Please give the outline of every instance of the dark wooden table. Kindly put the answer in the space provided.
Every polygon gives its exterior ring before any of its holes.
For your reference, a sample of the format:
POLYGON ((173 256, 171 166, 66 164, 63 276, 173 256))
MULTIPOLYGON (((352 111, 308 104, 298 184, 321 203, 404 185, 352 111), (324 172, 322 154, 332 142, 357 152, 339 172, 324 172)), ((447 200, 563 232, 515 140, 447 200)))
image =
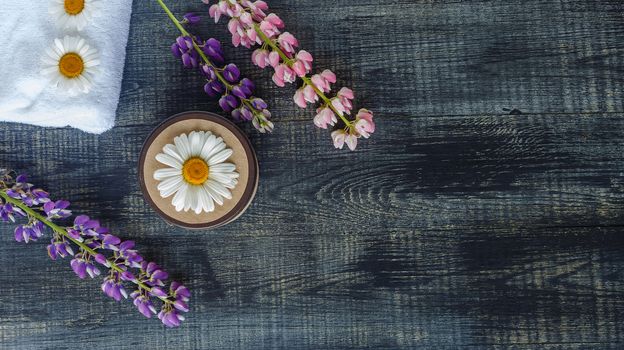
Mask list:
MULTIPOLYGON (((258 153, 262 177, 255 202, 240 220, 214 231, 192 232, 168 226, 144 203, 137 181, 137 160, 142 143, 152 128, 168 116, 186 110, 219 111, 215 102, 203 95, 199 76, 181 68, 168 51, 177 33, 154 1, 135 1, 121 100, 115 129, 97 137, 71 129, 47 129, 15 124, 0 125, 0 164, 33 174, 33 180, 57 196, 72 199, 74 210, 97 217, 125 238, 134 238, 144 254, 164 266, 192 289, 192 310, 182 328, 167 331, 156 319, 145 320, 128 301, 117 304, 100 293, 98 281, 81 281, 74 276, 67 261, 51 262, 45 253, 46 240, 25 246, 13 241, 11 225, 0 225, 0 349, 89 348, 178 349, 481 348, 621 348, 624 335, 624 104, 624 6, 621 0, 585 1, 508 0, 504 1, 344 0, 269 0, 305 48, 316 55, 318 67, 334 67, 342 83, 354 87, 360 104, 377 112, 378 132, 354 153, 332 149, 328 133, 312 126, 311 111, 300 110, 292 103, 293 86, 281 90, 270 83, 270 74, 251 65, 248 50, 226 47, 227 56, 259 84, 259 94, 269 102, 277 124, 273 135, 261 135, 244 125, 258 153)), ((205 22, 198 32, 228 41, 226 27, 205 22)), ((177 14, 206 8, 197 0, 171 6, 177 14)))

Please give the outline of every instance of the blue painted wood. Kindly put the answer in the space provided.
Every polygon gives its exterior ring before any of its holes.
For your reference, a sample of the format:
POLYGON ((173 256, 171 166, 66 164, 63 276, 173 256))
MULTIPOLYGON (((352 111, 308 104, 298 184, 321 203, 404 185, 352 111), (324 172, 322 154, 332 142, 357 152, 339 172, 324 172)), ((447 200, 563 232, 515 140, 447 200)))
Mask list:
MULTIPOLYGON (((621 1, 554 0, 550 1, 350 1, 274 0, 269 2, 306 49, 315 54, 317 67, 334 67, 341 81, 355 88, 359 103, 377 112, 379 131, 355 153, 332 150, 328 133, 313 127, 310 110, 298 110, 291 101, 295 86, 279 89, 270 84, 270 72, 257 70, 249 61, 250 51, 225 46, 228 57, 258 83, 259 94, 270 103, 277 125, 273 135, 260 135, 244 125, 258 153, 262 175, 256 201, 239 221, 210 232, 190 232, 166 225, 143 201, 137 181, 136 166, 141 145, 151 129, 168 116, 186 110, 218 111, 217 105, 202 93, 200 77, 179 67, 167 49, 176 32, 154 1, 135 1, 122 94, 115 129, 97 137, 69 129, 45 129, 15 124, 0 125, 0 164, 33 174, 33 180, 59 197, 72 199, 75 210, 99 218, 122 237, 135 239, 143 254, 163 265, 192 289, 191 312, 183 328, 167 330, 156 320, 145 320, 129 302, 118 304, 101 294, 98 281, 81 281, 73 275, 67 261, 49 262, 43 241, 25 246, 12 241, 12 226, 0 225, 0 349, 126 348, 155 349, 495 348, 622 348, 624 301, 624 158, 621 147, 624 128, 622 93, 624 6, 621 1)), ((203 23, 197 31, 227 41, 226 26, 203 23)), ((207 11, 200 1, 171 3, 174 12, 207 11)))

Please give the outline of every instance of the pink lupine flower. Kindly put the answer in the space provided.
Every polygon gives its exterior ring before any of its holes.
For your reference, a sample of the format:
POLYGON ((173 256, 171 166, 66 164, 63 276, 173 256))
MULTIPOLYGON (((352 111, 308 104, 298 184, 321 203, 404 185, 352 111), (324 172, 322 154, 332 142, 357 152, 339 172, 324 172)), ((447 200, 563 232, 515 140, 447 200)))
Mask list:
POLYGON ((319 74, 318 74, 311 76, 311 81, 314 85, 317 88, 322 91, 326 93, 331 91, 331 88, 330 83, 319 74))
POLYGON ((328 125, 334 126, 337 121, 336 115, 334 113, 329 107, 323 107, 318 109, 317 110, 317 114, 314 118, 314 124, 318 127, 326 130, 328 125))
POLYGON ((355 128, 360 135, 365 138, 369 138, 371 134, 375 131, 375 124, 373 120, 373 113, 366 109, 360 109, 356 117, 355 128))
POLYGON ((331 135, 334 145, 337 149, 342 149, 345 143, 347 144, 348 148, 352 151, 356 150, 357 144, 357 136, 349 133, 343 129, 339 129, 332 132, 331 135))
POLYGON ((275 26, 280 29, 284 28, 284 22, 282 21, 280 17, 273 13, 272 13, 265 17, 266 20, 275 26))
POLYGON ((340 99, 341 98, 336 97, 332 99, 331 100, 331 104, 334 108, 334 109, 338 111, 338 113, 346 113, 347 111, 345 107, 342 103, 340 99))
POLYGON ((274 24, 269 21, 267 16, 267 19, 263 20, 260 24, 260 28, 265 35, 270 38, 272 38, 280 34, 280 31, 278 27, 274 24))
POLYGON ((268 5, 263 1, 257 1, 253 2, 248 0, 241 1, 243 5, 251 10, 253 15, 256 19, 257 20, 261 20, 266 17, 266 15, 264 11, 268 10, 268 5))
POLYGON ((270 65, 274 68, 275 68, 279 65, 280 61, 280 57, 278 53, 274 51, 272 51, 269 55, 269 57, 268 57, 270 65))
POLYGON ((240 22, 247 26, 252 25, 253 23, 253 19, 251 14, 247 12, 243 12, 239 18, 240 22))
POLYGON ((236 18, 232 18, 228 23, 228 30, 229 30, 231 34, 245 35, 245 30, 243 24, 236 18))
POLYGON ((303 77, 307 75, 311 71, 312 67, 313 58, 311 54, 304 50, 300 50, 295 56, 296 60, 294 64, 292 65, 292 69, 296 72, 299 77, 303 77))
POLYGON ((332 132, 331 135, 335 147, 341 150, 346 142, 348 148, 352 151, 356 149, 357 145, 357 137, 354 135, 349 133, 343 129, 339 129, 332 132))
POLYGON ((313 103, 317 102, 319 98, 312 86, 307 85, 299 89, 298 89, 294 96, 294 100, 297 105, 302 108, 306 108, 308 103, 313 103))
POLYGON ((267 50, 263 49, 257 49, 253 52, 252 57, 252 61, 253 63, 261 68, 264 68, 270 65, 269 57, 269 53, 267 50))
MULTIPOLYGON (((295 36, 284 30, 284 21, 274 13, 268 13, 268 6, 264 0, 220 0, 217 4, 211 6, 209 13, 217 22, 222 15, 237 20, 228 26, 232 35, 232 41, 235 46, 251 47, 257 44, 263 46, 252 53, 252 63, 262 68, 273 67, 274 71, 272 78, 275 84, 281 87, 299 78, 304 82, 292 98, 298 107, 305 108, 310 104, 321 103, 314 118, 314 124, 320 128, 336 125, 340 119, 340 128, 331 134, 336 148, 342 148, 346 142, 349 149, 354 150, 360 137, 368 138, 375 130, 375 125, 372 119, 372 112, 362 108, 355 118, 351 117, 353 108, 354 92, 348 88, 343 88, 331 97, 332 85, 337 82, 336 74, 329 70, 325 70, 320 73, 308 76, 312 71, 313 56, 305 50, 298 50, 299 43, 295 36)), ((201 0, 207 3, 210 0, 201 0)))
POLYGON ((345 112, 350 114, 351 111, 353 107, 352 105, 352 101, 354 98, 354 94, 352 90, 348 88, 344 87, 336 94, 345 110, 345 112))
POLYGON ((302 108, 306 108, 308 103, 313 103, 317 102, 319 98, 312 86, 307 85, 299 89, 298 89, 294 96, 294 100, 297 105, 302 108))
POLYGON ((321 76, 330 83, 333 84, 337 81, 336 76, 333 72, 327 69, 321 73, 321 76))
POLYGON ((309 85, 306 85, 303 89, 303 93, 306 101, 310 103, 314 103, 318 101, 319 97, 313 87, 309 85))
POLYGON ((346 134, 345 142, 350 150, 353 151, 356 149, 357 145, 357 136, 353 134, 348 134, 347 136, 346 134))
POLYGON ((280 46, 284 52, 291 56, 292 55, 296 52, 295 48, 299 46, 298 40, 291 34, 287 32, 285 32, 278 37, 277 41, 280 46))
POLYGON ((293 70, 285 64, 281 64, 275 68, 275 72, 272 78, 275 84, 281 87, 285 87, 285 83, 292 83, 296 80, 296 76, 293 70))
MULTIPOLYGON (((215 23, 218 23, 222 15, 222 13, 220 9, 218 4, 213 4, 209 9, 209 16, 215 20, 215 23)), ((208 1, 210 0, 201 0, 204 2, 208 1)))
POLYGON ((294 96, 294 100, 297 105, 301 108, 305 108, 307 107, 307 103, 305 99, 305 97, 303 93, 303 89, 298 89, 295 94, 294 96))

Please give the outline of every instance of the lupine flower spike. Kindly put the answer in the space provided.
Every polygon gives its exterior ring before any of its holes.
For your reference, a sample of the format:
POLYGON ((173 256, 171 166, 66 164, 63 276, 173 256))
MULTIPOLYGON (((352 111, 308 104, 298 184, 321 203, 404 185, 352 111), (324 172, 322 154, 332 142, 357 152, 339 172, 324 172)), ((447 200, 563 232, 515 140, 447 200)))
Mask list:
POLYGON ((184 67, 198 70, 206 79, 204 90, 207 95, 214 98, 219 98, 219 106, 236 121, 251 121, 254 127, 261 132, 272 132, 274 125, 270 120, 271 114, 265 101, 253 95, 255 86, 250 79, 241 77, 240 69, 234 64, 226 64, 220 42, 213 38, 203 41, 197 36, 191 34, 183 25, 193 25, 200 22, 200 16, 194 13, 188 13, 183 16, 183 20, 179 21, 167 7, 162 0, 157 0, 161 6, 181 33, 171 47, 173 55, 181 60, 184 67))
POLYGON ((27 223, 18 225, 15 231, 15 241, 29 243, 45 236, 46 227, 51 229, 51 239, 47 249, 48 254, 53 261, 59 258, 71 257, 70 266, 77 276, 82 279, 105 276, 101 288, 106 295, 118 301, 131 297, 139 312, 148 318, 156 314, 163 324, 169 327, 177 327, 184 319, 182 313, 190 311, 187 304, 190 296, 189 290, 178 282, 171 282, 167 290, 165 281, 169 275, 154 262, 147 262, 134 248, 136 244, 132 241, 125 241, 112 234, 97 221, 85 215, 77 215, 69 226, 64 227, 56 222, 65 221, 72 216, 68 201, 62 200, 53 201, 47 192, 30 184, 24 175, 15 176, 10 172, 0 169, 0 221, 14 222, 19 218, 25 218, 27 223), (159 313, 156 307, 157 303, 161 304, 159 313), (126 288, 131 288, 130 295, 126 288))
POLYGON ((354 93, 350 88, 342 88, 332 98, 329 94, 332 90, 331 85, 337 82, 335 74, 327 69, 311 76, 313 57, 308 51, 298 49, 299 43, 295 36, 284 30, 285 24, 275 13, 268 13, 268 6, 265 1, 235 0, 219 0, 216 4, 209 0, 201 0, 206 4, 210 5, 209 14, 217 22, 223 17, 229 17, 228 28, 232 36, 233 46, 243 46, 250 48, 256 45, 261 46, 252 53, 251 58, 254 64, 262 68, 271 66, 274 70, 273 82, 281 87, 288 83, 294 83, 298 77, 302 80, 302 85, 294 95, 294 101, 300 108, 306 108, 308 104, 320 103, 313 121, 317 127, 325 129, 331 126, 337 128, 331 134, 335 147, 342 149, 345 143, 352 151, 356 148, 358 139, 362 137, 367 138, 376 130, 372 112, 366 109, 361 109, 352 117, 354 93))

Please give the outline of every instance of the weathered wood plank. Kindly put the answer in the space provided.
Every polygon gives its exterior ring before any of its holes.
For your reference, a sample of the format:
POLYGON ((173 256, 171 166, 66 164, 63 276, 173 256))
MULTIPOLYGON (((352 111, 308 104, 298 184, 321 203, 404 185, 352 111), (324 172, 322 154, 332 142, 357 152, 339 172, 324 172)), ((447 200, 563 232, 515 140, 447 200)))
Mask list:
MULTIPOLYGON (((115 304, 100 293, 98 281, 78 281, 66 262, 50 262, 45 253, 45 241, 24 246, 12 241, 12 227, 0 224, 0 349, 105 347, 235 349, 279 348, 298 349, 341 348, 619 348, 622 342, 624 217, 622 72, 623 6, 621 1, 418 1, 396 0, 384 5, 370 0, 346 1, 275 0, 270 2, 307 49, 316 54, 318 67, 334 67, 342 80, 352 82, 363 104, 378 112, 379 132, 354 153, 332 150, 327 132, 313 128, 310 112, 296 109, 289 98, 295 88, 277 89, 268 81, 270 74, 251 66, 246 49, 225 48, 229 56, 258 83, 260 94, 271 103, 277 126, 275 134, 262 137, 245 126, 260 157, 261 179, 258 195, 248 212, 235 223, 211 232, 187 232, 164 224, 143 201, 136 179, 136 164, 141 144, 151 129, 169 114, 195 109, 217 111, 216 103, 203 96, 197 75, 179 68, 169 54, 168 43, 176 34, 154 2, 135 1, 132 27, 117 128, 98 137, 69 129, 44 129, 14 124, 0 125, 0 163, 31 173, 35 182, 72 201, 76 210, 102 219, 124 238, 134 238, 145 255, 165 265, 175 278, 187 281, 193 292, 192 311, 184 328, 165 331, 157 320, 145 321, 129 303, 115 304)), ((204 24, 199 31, 226 40, 225 26, 204 24)), ((177 13, 204 8, 198 2, 170 3, 177 13)))
MULTIPOLYGON (((302 45, 316 56, 316 68, 335 68, 341 83, 355 88, 359 103, 383 115, 394 116, 465 115, 501 114, 506 110, 525 113, 580 113, 624 111, 622 86, 624 27, 624 5, 620 0, 594 1, 579 0, 531 1, 457 1, 453 0, 433 1, 396 0, 382 4, 374 0, 346 1, 273 0, 270 4, 285 20, 290 31, 298 36, 302 45)), ((138 74, 129 76, 129 81, 138 85, 156 82, 165 85, 167 93, 157 99, 160 104, 204 108, 217 106, 203 99, 198 76, 192 73, 170 68, 172 61, 167 45, 177 34, 155 2, 145 2, 139 7, 135 6, 132 39, 129 48, 131 58, 141 63, 138 74), (194 96, 188 100, 179 100, 184 93, 194 96)), ((279 88, 270 83, 270 71, 261 71, 249 62, 250 50, 226 47, 227 56, 240 65, 243 71, 258 83, 261 96, 269 101, 279 119, 309 119, 311 111, 301 111, 290 101, 295 87, 279 88)), ((225 24, 215 25, 208 21, 197 27, 202 36, 214 36, 225 42, 230 41, 225 24)), ((179 15, 191 10, 206 13, 206 6, 197 1, 171 4, 179 15)))
MULTIPOLYGON (((43 182, 54 192, 76 199, 76 207, 103 219, 124 236, 136 238, 147 255, 163 263, 178 277, 190 282, 194 292, 193 312, 186 327, 166 334, 156 322, 142 321, 128 302, 119 307, 98 292, 97 283, 75 280, 66 263, 48 263, 43 244, 24 247, 11 241, 10 229, 2 225, 1 260, 13 263, 0 265, 2 343, 12 346, 35 344, 52 347, 65 343, 64 333, 80 334, 100 327, 111 333, 98 340, 121 345, 121 339, 132 338, 131 344, 158 347, 173 339, 184 348, 203 341, 207 348, 286 347, 290 348, 479 346, 519 344, 583 347, 593 343, 605 346, 621 340, 622 249, 624 242, 621 232, 624 197, 619 179, 624 167, 617 137, 624 128, 624 118, 612 115, 586 117, 540 116, 468 117, 382 120, 378 136, 356 153, 333 151, 322 133, 306 122, 280 122, 278 131, 269 137, 252 134, 263 170, 258 198, 247 213, 237 222, 209 233, 189 232, 164 225, 142 201, 135 178, 136 159, 146 125, 136 125, 100 137, 80 135, 83 143, 59 148, 15 142, 18 156, 1 149, 0 158, 42 175, 44 165, 50 174, 43 182), (86 151, 106 149, 93 165, 86 151), (40 304, 23 300, 22 294, 45 301, 43 316, 40 304), (127 325, 145 328, 145 332, 137 335, 127 325), (61 172, 68 162, 73 165, 70 173, 61 172), (81 311, 77 321, 71 317, 73 309, 81 311), (55 161, 40 162, 44 154, 55 161), (118 192, 107 185, 114 181, 118 192)), ((46 140, 68 140, 80 133, 70 129, 43 130, 27 126, 13 126, 25 133, 33 132, 46 140)))

